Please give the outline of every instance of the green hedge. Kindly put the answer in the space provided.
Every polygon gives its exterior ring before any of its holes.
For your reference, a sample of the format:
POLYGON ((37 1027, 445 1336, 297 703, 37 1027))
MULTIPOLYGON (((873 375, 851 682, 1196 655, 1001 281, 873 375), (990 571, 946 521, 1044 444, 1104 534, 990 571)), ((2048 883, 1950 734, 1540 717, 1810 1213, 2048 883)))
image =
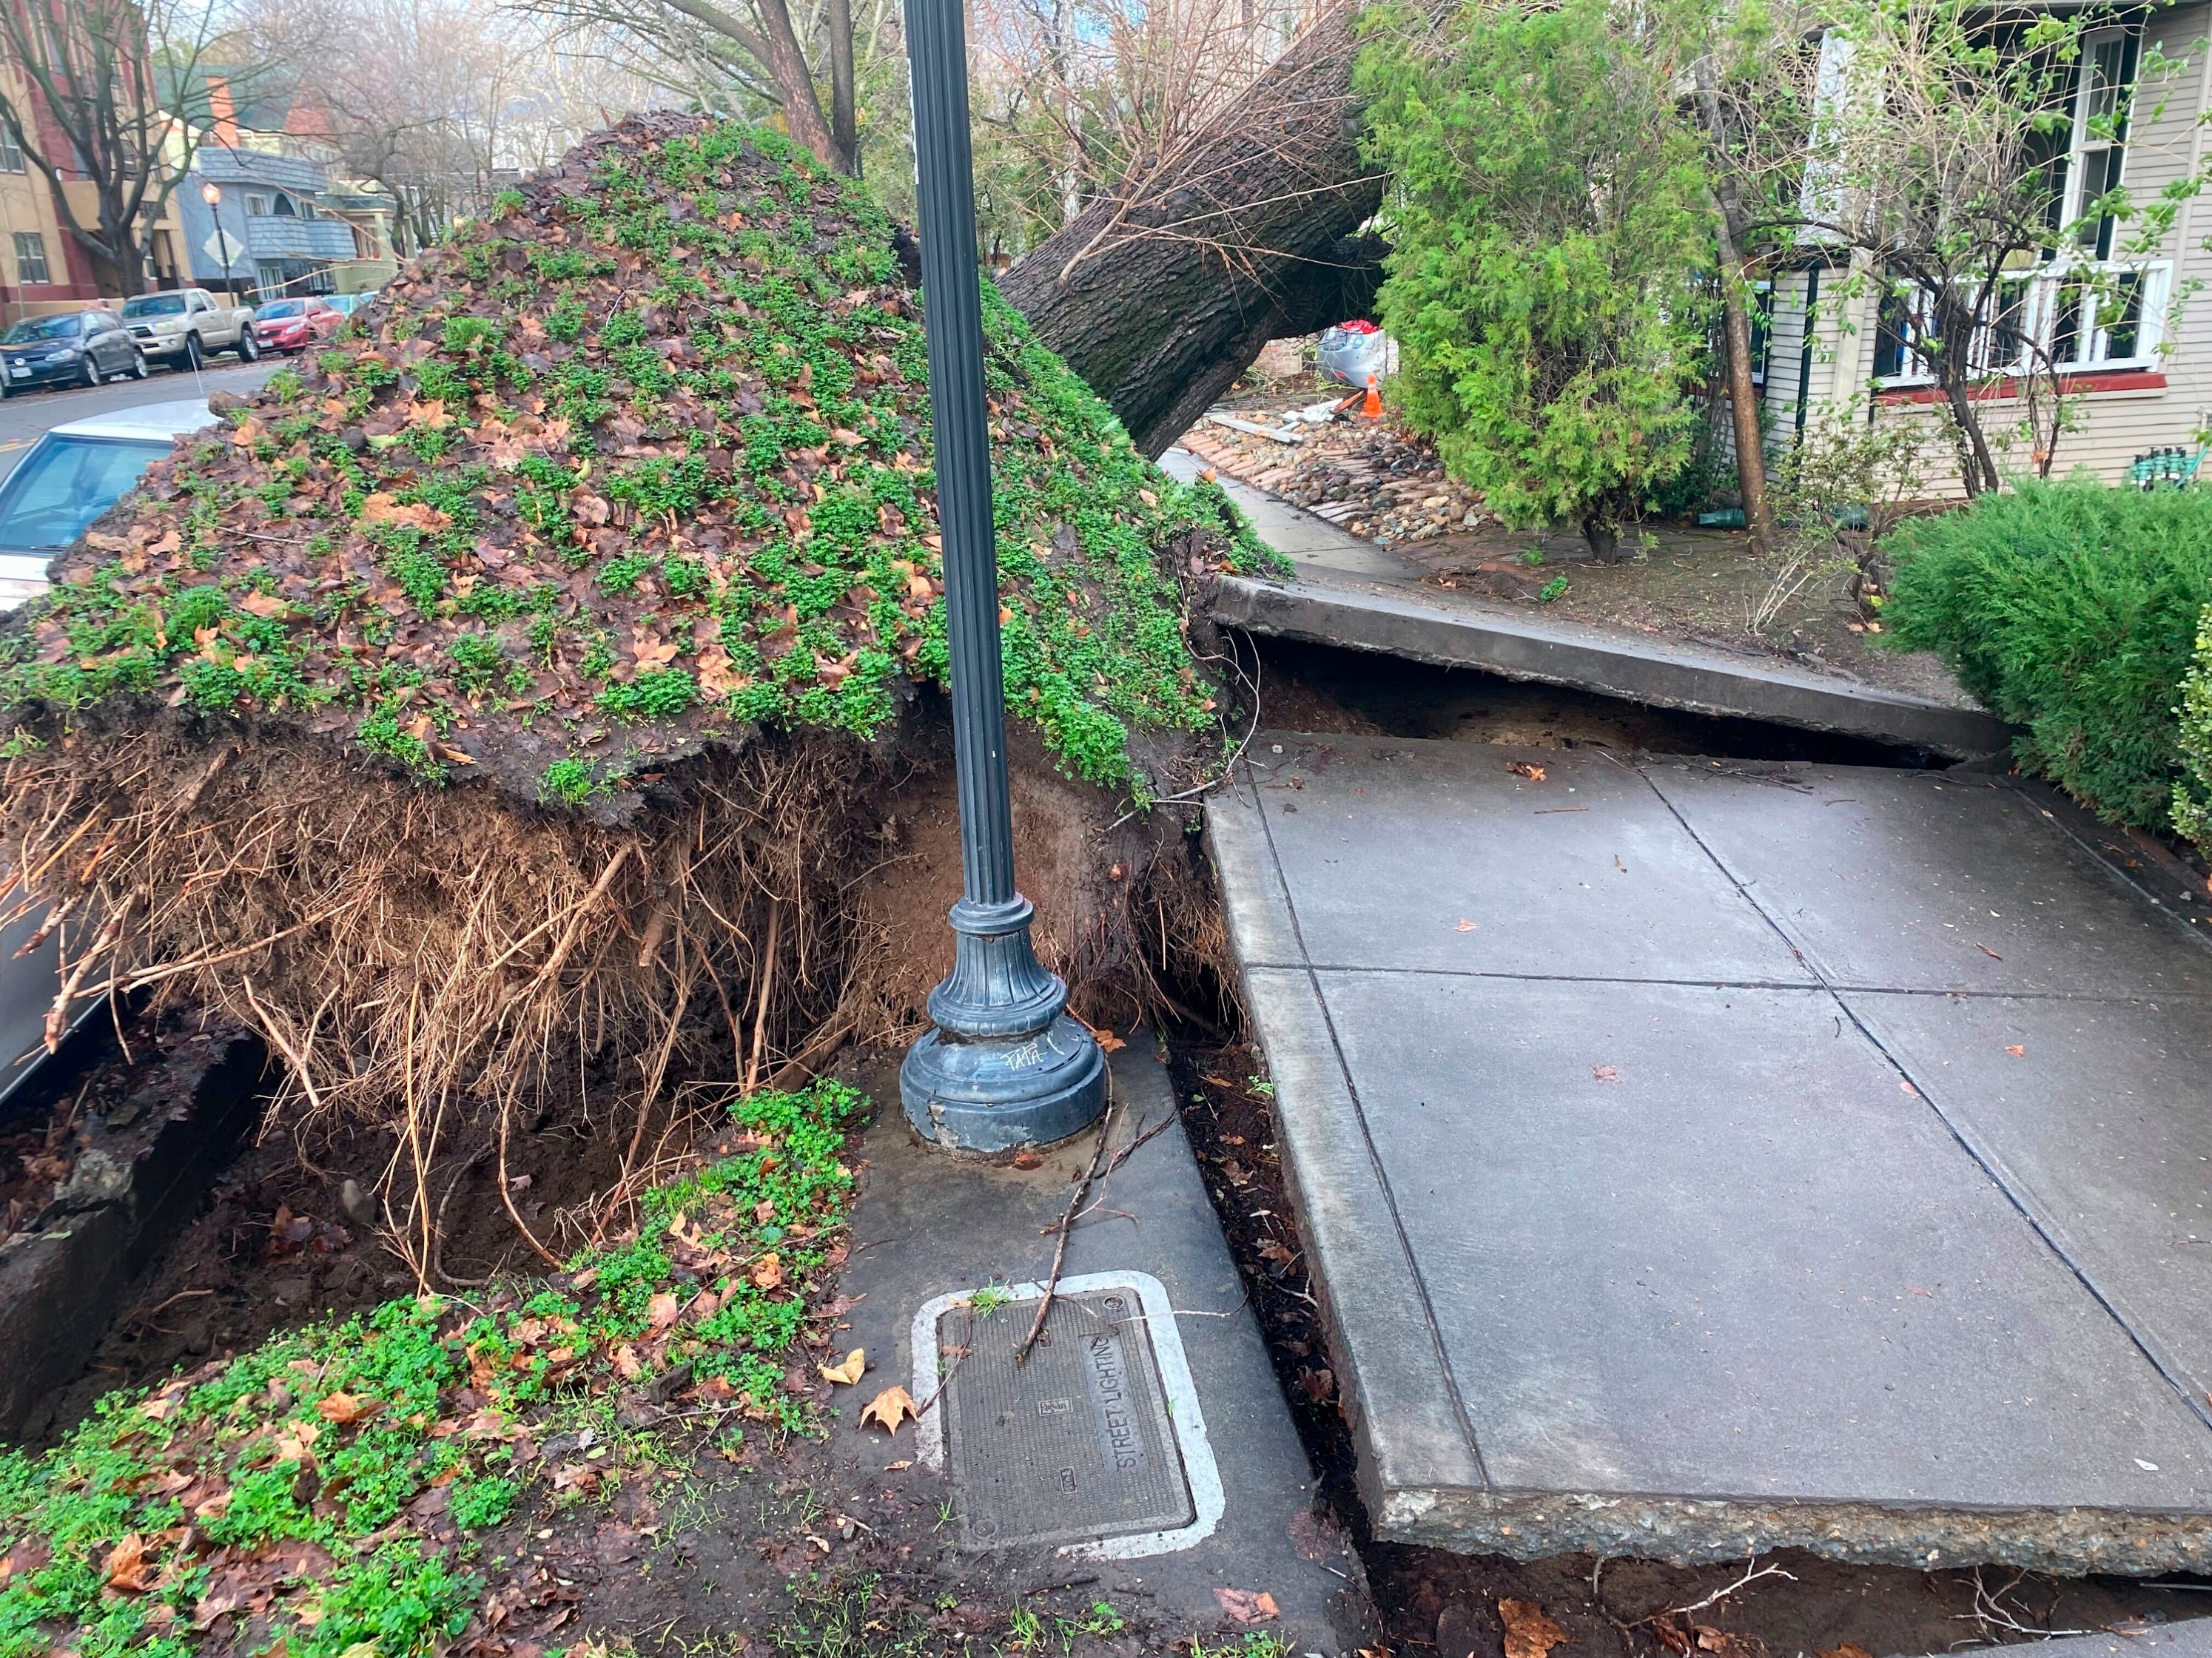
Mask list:
POLYGON ((1884 545, 1896 566, 1887 617, 1898 646, 1938 651, 1969 690, 2001 717, 2025 729, 2014 749, 2022 767, 2046 775, 2106 817, 2150 829, 2168 829, 2184 765, 2176 708, 2197 641, 2198 616, 2212 597, 2212 490, 2166 489, 2147 494, 2079 480, 2053 484, 2030 483, 1946 517, 1911 521, 1884 545))

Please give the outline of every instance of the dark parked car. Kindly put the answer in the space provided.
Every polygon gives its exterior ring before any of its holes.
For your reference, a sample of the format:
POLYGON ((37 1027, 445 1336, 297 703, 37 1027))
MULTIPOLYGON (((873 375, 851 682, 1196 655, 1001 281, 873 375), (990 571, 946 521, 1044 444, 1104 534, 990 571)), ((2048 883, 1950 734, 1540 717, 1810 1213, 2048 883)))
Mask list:
POLYGON ((334 338, 344 325, 345 314, 326 299, 313 296, 277 300, 257 307, 253 325, 258 344, 261 349, 297 353, 334 338))
POLYGON ((146 360, 137 341, 114 313, 97 308, 24 319, 0 335, 0 396, 10 396, 28 387, 64 384, 94 386, 108 379, 128 374, 143 380, 149 372, 146 360))

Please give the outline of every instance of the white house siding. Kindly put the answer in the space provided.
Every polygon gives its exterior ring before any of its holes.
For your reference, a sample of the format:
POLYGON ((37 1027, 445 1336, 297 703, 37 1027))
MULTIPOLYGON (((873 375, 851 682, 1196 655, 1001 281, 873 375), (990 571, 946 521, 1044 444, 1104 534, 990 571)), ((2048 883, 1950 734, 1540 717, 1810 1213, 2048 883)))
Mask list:
MULTIPOLYGON (((2212 254, 2203 246, 2212 234, 2212 199, 2185 203, 2169 237, 2151 257, 2171 264, 2170 291, 2185 296, 2167 329, 2166 353, 2155 369, 2166 383, 2089 392, 2072 400, 2075 428, 2059 440, 2055 471, 2063 475, 2083 469, 2110 482, 2122 481, 2136 456, 2160 446, 2195 447, 2194 434, 2212 424, 2212 254), (2203 283, 2203 291, 2189 295, 2191 282, 2203 283)), ((2212 55, 2197 45, 2212 33, 2212 3, 2193 3, 2153 14, 2142 38, 2190 62, 2172 80, 2139 88, 2122 178, 2136 201, 2151 201, 2167 183, 2203 170, 2208 133, 2197 117, 2212 107, 2212 55)), ((1924 457, 1930 494, 1955 495, 1962 491, 1949 440, 1928 404, 1875 397, 1869 388, 1875 341, 1873 296, 1859 296, 1842 313, 1827 299, 1844 273, 1821 272, 1822 299, 1815 327, 1816 355, 1805 389, 1809 423, 1829 418, 1916 422, 1929 430, 1924 457)), ((1778 449, 1797 429, 1797 361, 1781 361, 1783 339, 1802 340, 1805 272, 1778 277, 1774 330, 1777 350, 1765 389, 1770 445, 1778 449)), ((1996 440, 2020 418, 2014 402, 1993 399, 1982 404, 1984 428, 1996 440)), ((2016 447, 2008 465, 2027 471, 2030 457, 2016 447)))

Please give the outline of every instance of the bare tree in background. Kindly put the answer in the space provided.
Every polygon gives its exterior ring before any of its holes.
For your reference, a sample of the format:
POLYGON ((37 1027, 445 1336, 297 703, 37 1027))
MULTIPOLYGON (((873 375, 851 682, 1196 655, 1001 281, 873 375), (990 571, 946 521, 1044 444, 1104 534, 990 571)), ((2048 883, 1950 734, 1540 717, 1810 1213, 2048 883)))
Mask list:
POLYGON ((1381 205, 1382 178, 1358 154, 1358 103, 1352 88, 1358 6, 1331 4, 1284 54, 1240 92, 1147 154, 1139 172, 1101 191, 1067 224, 1011 267, 1000 287, 1048 343, 1109 403, 1140 448, 1158 455, 1230 386, 1269 338, 1300 334, 1364 312, 1379 280, 1380 244, 1362 228, 1381 205))
POLYGON ((663 95, 659 88, 540 17, 519 14, 488 0, 361 0, 336 9, 316 0, 243 0, 245 26, 264 54, 294 66, 294 95, 329 115, 342 149, 341 168, 390 192, 401 203, 403 252, 433 241, 455 216, 483 210, 505 173, 546 165, 583 136, 663 95))
MULTIPOLYGON (((198 70, 216 40, 217 12, 190 0, 0 0, 0 52, 30 89, 29 99, 19 100, 0 80, 0 121, 28 163, 49 181, 64 231, 88 255, 101 290, 128 296, 142 290, 153 231, 191 158, 206 111, 191 106, 198 70), (93 210, 88 216, 64 183, 90 182, 93 210), (40 103, 52 127, 39 119, 40 103)), ((227 64, 225 76, 242 82, 252 73, 247 66, 227 64)))
POLYGON ((1288 4, 1253 0, 985 0, 975 10, 975 99, 980 139, 1004 152, 1019 171, 1024 214, 1039 240, 1076 217, 1091 202, 1107 193, 1139 191, 1164 170, 1291 45, 1315 8, 1303 0, 1288 4))
POLYGON ((862 170, 865 138, 862 89, 868 82, 884 82, 899 52, 893 0, 517 0, 522 9, 557 21, 605 50, 611 47, 640 68, 656 58, 670 87, 700 81, 702 69, 722 77, 721 95, 697 96, 706 106, 778 119, 790 136, 833 170, 857 177, 862 170))

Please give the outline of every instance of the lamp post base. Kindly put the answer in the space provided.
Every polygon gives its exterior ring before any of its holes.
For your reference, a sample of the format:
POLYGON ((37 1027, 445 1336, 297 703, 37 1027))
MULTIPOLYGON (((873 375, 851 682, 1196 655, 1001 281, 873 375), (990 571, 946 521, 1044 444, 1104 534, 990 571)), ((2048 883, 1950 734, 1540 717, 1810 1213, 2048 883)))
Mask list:
POLYGON ((937 1029, 927 1032, 910 1048, 900 1068, 902 1100, 908 1121, 926 1140, 957 1152, 987 1156, 1065 1139, 1095 1121, 1103 1108, 1106 1084, 1104 1055, 1086 1027, 1062 1011, 1043 1029, 1024 1036, 958 1040, 937 1029))

